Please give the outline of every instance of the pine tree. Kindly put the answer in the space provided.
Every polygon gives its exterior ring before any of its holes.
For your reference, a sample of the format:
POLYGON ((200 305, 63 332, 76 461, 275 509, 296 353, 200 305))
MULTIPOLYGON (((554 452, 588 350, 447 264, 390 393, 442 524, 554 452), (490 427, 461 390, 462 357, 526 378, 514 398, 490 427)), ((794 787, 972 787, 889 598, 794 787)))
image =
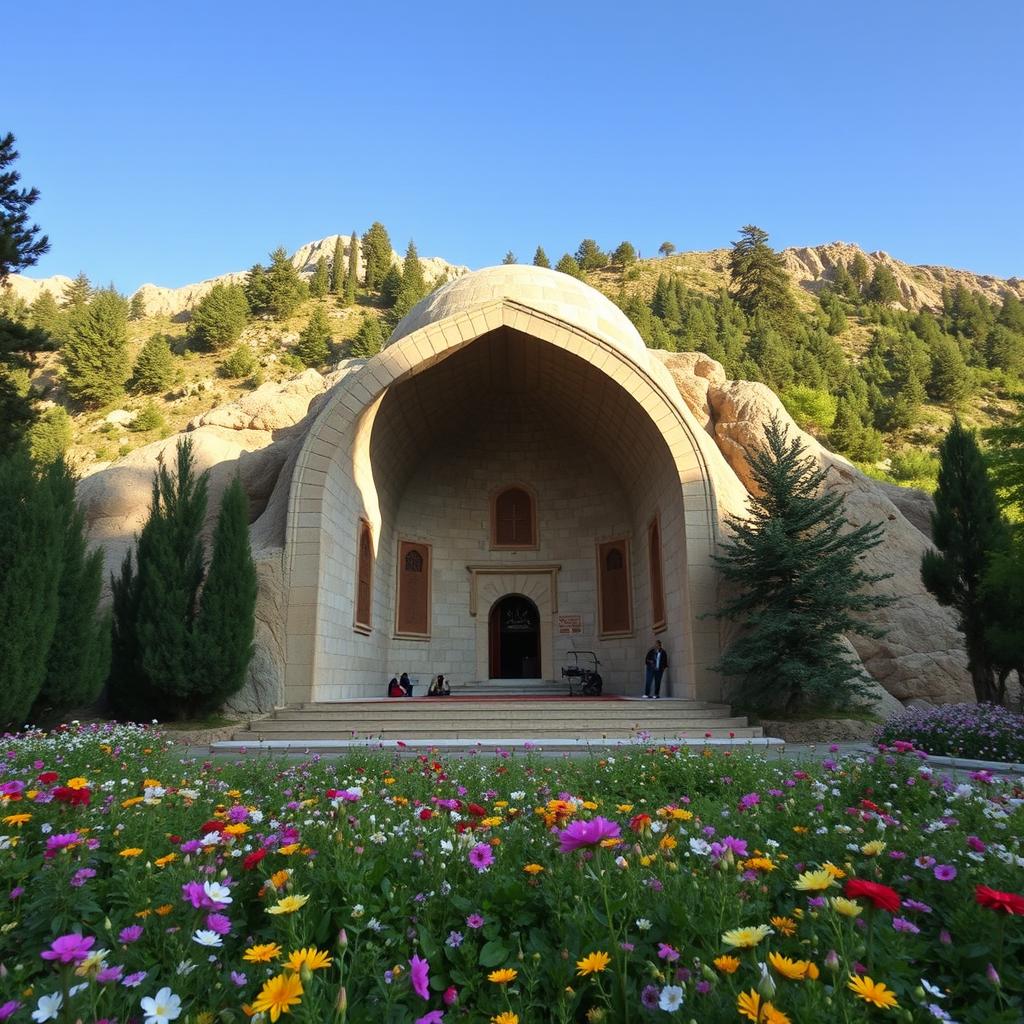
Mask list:
POLYGON ((344 273, 344 248, 341 235, 337 235, 336 238, 331 266, 331 293, 339 297, 343 294, 345 278, 344 273))
POLYGON ((422 268, 414 242, 410 240, 403 263, 402 274, 402 282, 393 309, 393 315, 395 319, 402 319, 428 292, 424 277, 422 268))
POLYGON ((1024 525, 1024 406, 1019 403, 1016 413, 1010 421, 984 430, 984 437, 987 443, 986 458, 991 474, 991 478, 1014 522, 1024 525))
POLYGON ((955 419, 939 447, 940 465, 937 488, 934 494, 935 508, 931 515, 932 535, 935 547, 924 554, 921 565, 922 582, 941 604, 954 607, 959 616, 958 627, 964 636, 969 668, 977 701, 992 701, 995 695, 994 657, 984 634, 991 614, 981 586, 994 554, 1007 551, 1008 531, 997 505, 994 491, 974 434, 966 429, 955 419))
POLYGON ((846 266, 842 263, 838 263, 834 270, 832 278, 832 288, 836 294, 848 299, 855 299, 859 293, 858 288, 846 266))
POLYGON ((362 239, 362 244, 365 273, 365 286, 368 291, 380 291, 389 269, 392 265, 392 245, 386 229, 380 222, 374 222, 362 239))
POLYGON ((664 241, 659 247, 658 251, 665 259, 676 252, 676 247, 672 242, 664 241))
POLYGON ((28 224, 28 210, 39 198, 38 188, 23 189, 17 187, 20 180, 20 173, 10 168, 20 154, 14 149, 15 137, 9 132, 0 139, 0 283, 12 272, 33 265, 50 249, 47 235, 39 235, 40 229, 37 224, 28 224))
POLYGON ((63 308, 74 311, 84 308, 93 296, 93 289, 88 277, 84 272, 80 272, 65 288, 63 295, 63 308))
POLYGON ((796 307, 789 289, 789 282, 781 254, 775 252, 767 243, 768 234, 758 227, 747 225, 740 229, 740 239, 733 243, 729 264, 734 298, 749 317, 761 316, 774 327, 787 332, 792 327, 797 315, 796 307))
POLYGON ((965 400, 971 392, 973 383, 971 372, 965 363, 959 347, 955 341, 947 335, 943 335, 932 347, 932 367, 929 388, 932 395, 937 399, 955 406, 965 400))
POLYGON ((193 344, 217 351, 234 344, 240 336, 248 321, 249 305, 245 288, 236 284, 217 283, 200 300, 191 313, 190 333, 193 344))
POLYGON ((629 241, 623 241, 616 248, 611 256, 611 261, 612 265, 620 268, 624 268, 629 266, 636 262, 637 256, 635 248, 629 241))
POLYGON ((579 265, 572 255, 565 253, 559 260, 555 267, 556 271, 561 272, 578 279, 583 279, 583 274, 579 265))
POLYGON ((0 578, 0 660, 0 729, 22 727, 46 676, 47 658, 56 630, 63 537, 61 514, 54 491, 34 468, 25 449, 18 447, 0 458, 0 578))
POLYGON ((857 290, 857 294, 860 294, 866 286, 869 279, 869 265, 863 253, 858 251, 851 262, 849 272, 851 278, 857 290))
POLYGON ((262 264, 256 263, 247 273, 243 288, 250 312, 255 316, 261 316, 269 313, 269 283, 267 270, 262 264))
POLYGON ((317 298, 322 298, 327 295, 329 286, 329 277, 327 263, 325 258, 322 254, 317 262, 315 271, 309 286, 309 292, 312 297, 317 298))
POLYGON ((236 475, 224 493, 213 538, 212 554, 195 621, 192 639, 195 678, 204 682, 203 688, 195 687, 188 712, 193 715, 212 712, 242 687, 253 650, 257 588, 256 569, 250 553, 248 502, 240 480, 236 475))
POLYGON ((892 270, 882 264, 878 264, 867 287, 866 294, 867 299, 884 305, 901 301, 901 294, 898 283, 892 270))
POLYGON ((758 491, 749 498, 749 516, 730 518, 731 538, 714 559, 726 582, 736 589, 716 615, 742 624, 743 630, 724 652, 718 669, 739 681, 735 704, 764 712, 781 710, 790 715, 804 708, 843 708, 858 703, 865 693, 862 670, 847 654, 843 635, 852 631, 871 636, 880 635, 860 618, 863 613, 890 605, 894 598, 868 590, 892 575, 872 575, 859 566, 863 555, 883 541, 882 524, 871 522, 850 530, 841 494, 821 490, 826 474, 795 437, 792 441, 776 418, 765 427, 765 447, 746 456, 758 491))
POLYGON ((141 393, 157 393, 166 391, 173 383, 176 375, 173 353, 165 336, 157 333, 150 336, 145 343, 136 360, 132 375, 132 390, 141 393))
POLYGON ((519 262, 515 254, 512 250, 508 250, 502 260, 502 265, 513 265, 519 262))
POLYGON ((379 319, 373 315, 365 314, 357 333, 349 344, 349 357, 366 359, 370 358, 381 350, 385 340, 379 319))
POLYGON ((583 272, 604 268, 608 263, 608 255, 604 253, 593 239, 582 239, 575 256, 576 263, 583 272))
POLYGON ((62 536, 60 573, 57 591, 57 610, 54 636, 47 655, 45 677, 35 701, 32 716, 34 722, 52 721, 68 710, 87 707, 96 699, 108 674, 110 649, 110 616, 98 612, 102 584, 103 554, 101 549, 87 550, 84 514, 75 502, 75 479, 62 459, 58 460, 47 471, 46 484, 51 488, 59 513, 62 536))
POLYGON ((351 305, 355 303, 358 285, 359 249, 359 240, 356 232, 353 228, 350 238, 348 257, 348 262, 344 293, 345 305, 351 305))
POLYGON ((275 319, 285 319, 291 315, 308 295, 308 289, 284 247, 279 247, 270 254, 271 264, 267 272, 267 297, 266 302, 268 310, 275 319))
POLYGON ((146 315, 146 303, 141 291, 136 291, 131 298, 129 312, 129 320, 136 321, 143 319, 146 315))
POLYGON ((1015 671, 1024 698, 1024 538, 1018 534, 1006 550, 994 552, 990 558, 982 583, 982 600, 988 611, 988 620, 985 630, 985 644, 992 658, 995 672, 995 703, 1005 703, 1007 677, 1015 671))
POLYGON ((55 406, 42 413, 31 426, 28 432, 29 451, 35 464, 41 467, 48 466, 64 455, 73 440, 73 427, 71 418, 66 409, 61 406, 55 406))
POLYGON ((66 327, 66 318, 49 289, 43 289, 30 306, 30 326, 44 333, 56 343, 63 339, 66 327))
POLYGON ((388 268, 379 289, 382 303, 384 307, 390 309, 395 306, 402 286, 402 273, 398 266, 393 265, 388 268))
POLYGON ((121 396, 131 371, 127 346, 127 310, 125 301, 114 291, 104 290, 97 293, 86 307, 72 310, 69 335, 62 349, 65 383, 70 397, 86 405, 99 406, 115 400, 121 396))
POLYGON ((536 266, 550 269, 551 264, 542 246, 538 245, 533 258, 533 265, 536 266))
POLYGON ((331 328, 330 321, 324 308, 318 305, 314 309, 307 325, 301 334, 295 352, 306 366, 313 367, 321 366, 329 359, 331 328))

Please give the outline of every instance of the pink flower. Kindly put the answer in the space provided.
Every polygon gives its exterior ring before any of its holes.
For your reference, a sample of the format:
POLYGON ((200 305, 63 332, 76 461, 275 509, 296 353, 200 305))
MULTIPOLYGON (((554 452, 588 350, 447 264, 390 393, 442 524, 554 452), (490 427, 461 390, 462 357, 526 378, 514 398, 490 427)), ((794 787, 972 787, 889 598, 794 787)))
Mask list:
POLYGON ((450 1007, 458 1000, 458 989, 454 986, 450 986, 444 991, 443 1000, 446 1006, 450 1007))
POLYGON ((138 940, 143 935, 143 926, 139 925, 134 925, 122 929, 119 934, 119 941, 125 944, 131 944, 138 940))
POLYGON ((489 844, 481 843, 473 847, 469 852, 468 858, 473 867, 479 872, 484 872, 494 863, 494 857, 492 849, 489 844))
POLYGON ((42 952, 41 956, 44 960, 57 961, 62 964, 77 963, 85 959, 95 942, 95 937, 85 937, 76 933, 72 933, 60 937, 53 941, 50 949, 42 952))
POLYGON ((208 928, 220 935, 227 935, 231 929, 231 922, 229 918, 222 914, 216 913, 212 913, 207 916, 206 923, 208 928))
POLYGON ((574 851, 582 847, 589 847, 596 846, 605 839, 616 839, 620 837, 620 825, 603 817, 599 816, 589 821, 579 820, 571 823, 568 827, 558 834, 560 842, 560 852, 566 853, 574 851))
POLYGON ((415 1020, 414 1024, 443 1024, 444 1016, 444 1012, 440 1010, 432 1010, 415 1020))
POLYGON ((429 999, 429 961, 414 954, 410 961, 410 971, 411 983, 414 990, 423 1000, 429 999))
POLYGON ((967 845, 974 851, 980 853, 985 853, 987 849, 986 844, 976 836, 972 835, 967 838, 967 845))
POLYGON ((957 874, 957 869, 951 865, 940 864, 935 867, 933 874, 936 879, 943 882, 950 881, 956 878, 957 874))
POLYGON ((6 1020, 14 1014, 23 1004, 15 1000, 10 1000, 1 1005, 0 1006, 0 1021, 6 1020))
POLYGON ((658 957, 671 963, 677 961, 680 955, 676 949, 670 945, 665 943, 659 943, 658 952, 658 957))
POLYGON ((466 919, 466 925, 472 929, 478 929, 482 927, 484 923, 484 918, 478 913, 470 914, 466 919))

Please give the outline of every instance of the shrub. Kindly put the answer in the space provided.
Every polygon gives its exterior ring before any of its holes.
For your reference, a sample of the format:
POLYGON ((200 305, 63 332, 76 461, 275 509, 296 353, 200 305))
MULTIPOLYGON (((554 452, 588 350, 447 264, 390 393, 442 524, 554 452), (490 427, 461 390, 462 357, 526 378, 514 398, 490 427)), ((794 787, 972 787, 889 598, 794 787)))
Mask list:
POLYGON ((165 418, 157 406, 149 401, 140 411, 138 415, 128 428, 134 432, 144 432, 163 429, 166 425, 165 418))
POLYGON ((927 484, 927 489, 934 488, 939 468, 939 461, 936 456, 927 452, 911 450, 892 456, 890 473, 892 477, 903 484, 913 482, 921 484, 927 484))
POLYGON ((132 383, 133 390, 144 393, 155 393, 165 391, 173 384, 175 376, 174 357, 167 339, 159 334, 154 334, 145 343, 136 360, 133 372, 132 383))
POLYGON ((33 460, 39 465, 48 465, 64 454, 71 443, 73 434, 71 418, 63 407, 57 406, 45 411, 29 430, 29 445, 33 460))
POLYGON ((825 391, 802 385, 791 385, 782 392, 780 396, 785 407, 801 429, 811 428, 822 431, 830 429, 834 424, 838 406, 836 397, 825 391))
POLYGON ((225 377, 233 379, 238 379, 246 377, 258 370, 258 362, 251 348, 246 345, 239 345, 225 358, 221 365, 221 369, 225 377))
POLYGON ((248 321, 249 306, 244 289, 239 285, 216 284, 197 304, 191 315, 191 335, 195 342, 213 349, 222 349, 236 341, 248 321))
POLYGON ((878 742, 889 744, 899 741, 911 742, 918 749, 934 755, 944 755, 995 761, 1024 762, 1024 716, 997 705, 983 703, 977 704, 961 703, 929 708, 909 708, 891 718, 877 733, 878 742))

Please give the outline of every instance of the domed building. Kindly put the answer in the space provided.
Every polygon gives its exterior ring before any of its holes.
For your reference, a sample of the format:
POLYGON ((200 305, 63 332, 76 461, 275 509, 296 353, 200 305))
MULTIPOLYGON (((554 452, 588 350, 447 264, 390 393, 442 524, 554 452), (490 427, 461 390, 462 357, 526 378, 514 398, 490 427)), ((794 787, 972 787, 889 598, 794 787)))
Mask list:
POLYGON ((626 316, 598 291, 566 275, 545 269, 513 265, 475 271, 450 283, 419 303, 397 327, 383 350, 333 388, 303 440, 291 478, 284 545, 285 642, 284 699, 289 703, 381 696, 386 678, 403 671, 424 681, 440 672, 461 681, 556 679, 573 650, 596 651, 607 692, 639 693, 644 655, 658 637, 669 654, 668 691, 675 697, 719 699, 722 680, 711 670, 719 655, 716 576, 712 561, 721 520, 713 480, 726 474, 722 454, 687 406, 663 363, 650 353, 626 316))

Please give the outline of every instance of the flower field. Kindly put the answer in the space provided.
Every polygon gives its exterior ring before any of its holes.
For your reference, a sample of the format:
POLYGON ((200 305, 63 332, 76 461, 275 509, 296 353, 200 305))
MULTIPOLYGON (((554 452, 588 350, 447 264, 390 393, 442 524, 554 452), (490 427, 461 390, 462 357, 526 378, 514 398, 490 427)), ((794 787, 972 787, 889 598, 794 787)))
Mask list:
POLYGON ((602 757, 416 756, 400 749, 353 754, 339 761, 180 761, 155 730, 123 726, 71 727, 57 732, 4 738, 0 756, 0 1021, 166 1024, 173 1021, 383 1022, 387 1024, 679 1021, 771 1024, 892 1020, 1020 1023, 1024 1014, 1024 789, 980 774, 952 780, 927 769, 906 742, 868 757, 799 765, 744 755, 636 744, 602 757))
POLYGON ((913 742, 915 747, 930 754, 1015 763, 1024 763, 1024 716, 997 704, 946 704, 928 708, 908 708, 891 718, 879 731, 879 739, 885 743, 899 739, 913 742))

